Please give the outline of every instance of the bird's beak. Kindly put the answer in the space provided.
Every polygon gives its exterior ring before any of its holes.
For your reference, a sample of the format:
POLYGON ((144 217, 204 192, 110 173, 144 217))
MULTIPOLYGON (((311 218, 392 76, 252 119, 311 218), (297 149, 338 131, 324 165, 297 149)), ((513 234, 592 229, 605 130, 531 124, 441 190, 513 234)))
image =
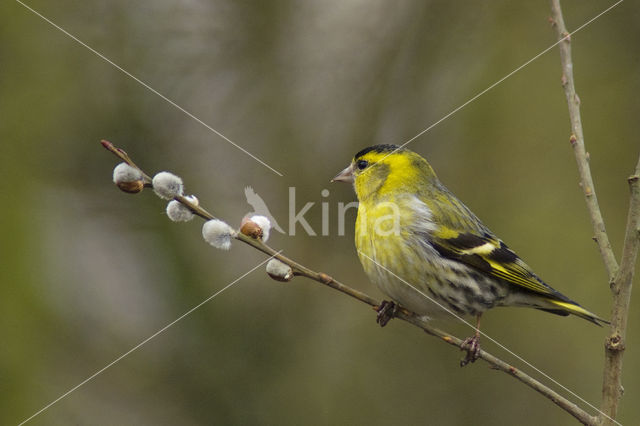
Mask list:
POLYGON ((353 165, 351 164, 332 179, 331 182, 341 182, 352 183, 354 182, 353 169, 353 165))

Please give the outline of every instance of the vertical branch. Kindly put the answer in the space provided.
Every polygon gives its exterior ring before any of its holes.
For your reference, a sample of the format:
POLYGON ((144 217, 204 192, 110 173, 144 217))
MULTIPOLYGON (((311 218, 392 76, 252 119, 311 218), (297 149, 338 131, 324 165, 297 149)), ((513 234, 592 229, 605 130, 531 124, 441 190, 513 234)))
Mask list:
POLYGON ((597 200, 586 153, 579 108, 580 101, 575 91, 569 34, 565 26, 559 0, 551 0, 552 19, 558 38, 562 41, 559 45, 563 73, 562 82, 567 100, 572 130, 570 141, 574 150, 583 190, 594 231, 595 237, 609 278, 613 301, 612 308, 610 334, 605 343, 605 361, 603 375, 603 398, 599 420, 600 424, 613 424, 617 415, 618 407, 623 392, 622 383, 622 363, 625 346, 625 338, 633 277, 640 241, 640 158, 633 175, 628 178, 631 194, 623 251, 619 267, 611 248, 597 200))
POLYGON ((572 133, 570 139, 574 152, 580 177, 581 184, 594 231, 594 235, 610 281, 615 277, 618 267, 605 227, 603 218, 598 204, 587 155, 585 148, 580 112, 580 100, 575 90, 573 74, 573 65, 571 55, 571 43, 569 33, 565 26, 559 0, 551 0, 552 20, 559 40, 563 40, 559 45, 562 68, 562 84, 568 104, 572 133))
MULTIPOLYGON (((631 194, 624 243, 620 267, 611 285, 613 301, 611 321, 611 332, 605 343, 605 362, 603 374, 603 399, 601 411, 612 418, 616 417, 619 403, 623 393, 622 376, 623 357, 626 344, 625 340, 630 300, 635 267, 640 241, 640 157, 634 173, 628 180, 631 194)), ((607 419, 601 418, 603 424, 610 423, 607 419)))

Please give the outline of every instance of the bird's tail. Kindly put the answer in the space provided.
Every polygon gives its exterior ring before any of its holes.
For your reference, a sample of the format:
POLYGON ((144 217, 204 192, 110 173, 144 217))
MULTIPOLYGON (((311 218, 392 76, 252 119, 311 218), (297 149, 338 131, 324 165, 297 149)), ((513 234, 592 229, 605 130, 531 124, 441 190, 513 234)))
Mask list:
POLYGON ((585 309, 576 303, 569 301, 563 301, 551 299, 545 299, 551 306, 550 308, 542 308, 542 310, 559 315, 567 315, 572 314, 585 319, 597 325, 601 326, 604 324, 609 324, 609 322, 601 318, 589 311, 585 309))

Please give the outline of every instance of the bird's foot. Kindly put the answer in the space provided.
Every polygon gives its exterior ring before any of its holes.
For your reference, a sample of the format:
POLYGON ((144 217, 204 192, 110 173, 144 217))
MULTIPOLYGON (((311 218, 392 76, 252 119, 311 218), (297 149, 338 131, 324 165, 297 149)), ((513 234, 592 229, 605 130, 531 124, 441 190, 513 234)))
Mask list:
POLYGON ((380 305, 376 307, 377 317, 376 322, 383 328, 391 319, 395 317, 397 313, 399 308, 398 304, 394 303, 393 301, 389 301, 383 300, 380 305))
POLYGON ((466 354, 465 358, 460 361, 460 366, 463 367, 470 363, 475 362, 479 357, 480 347, 479 336, 480 335, 476 334, 472 336, 467 338, 461 343, 460 348, 462 350, 466 350, 466 354))

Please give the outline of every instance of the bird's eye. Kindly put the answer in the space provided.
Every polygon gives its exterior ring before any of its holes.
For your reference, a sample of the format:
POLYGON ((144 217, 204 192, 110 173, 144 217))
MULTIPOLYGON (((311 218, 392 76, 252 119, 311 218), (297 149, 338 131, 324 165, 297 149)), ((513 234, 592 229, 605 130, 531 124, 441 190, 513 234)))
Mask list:
POLYGON ((369 164, 368 161, 364 160, 358 160, 356 163, 356 167, 360 170, 362 170, 366 168, 369 164))

